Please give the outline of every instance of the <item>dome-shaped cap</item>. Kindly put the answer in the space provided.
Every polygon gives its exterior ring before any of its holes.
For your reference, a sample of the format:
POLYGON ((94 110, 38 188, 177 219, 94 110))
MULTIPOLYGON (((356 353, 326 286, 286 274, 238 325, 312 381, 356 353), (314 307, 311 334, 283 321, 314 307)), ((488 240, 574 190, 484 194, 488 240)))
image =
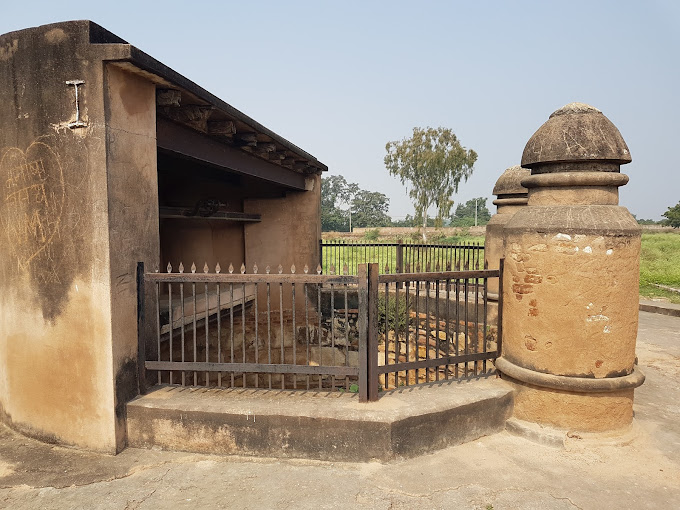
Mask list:
POLYGON ((550 117, 534 134, 527 143, 522 156, 521 165, 528 168, 548 163, 595 161, 602 161, 620 164, 625 164, 633 161, 628 148, 618 129, 600 110, 583 103, 570 103, 554 112, 550 117))
POLYGON ((521 185, 521 180, 529 176, 530 176, 530 170, 523 168, 519 165, 515 165, 505 170, 496 182, 492 193, 497 196, 504 195, 510 195, 527 194, 529 190, 521 185))

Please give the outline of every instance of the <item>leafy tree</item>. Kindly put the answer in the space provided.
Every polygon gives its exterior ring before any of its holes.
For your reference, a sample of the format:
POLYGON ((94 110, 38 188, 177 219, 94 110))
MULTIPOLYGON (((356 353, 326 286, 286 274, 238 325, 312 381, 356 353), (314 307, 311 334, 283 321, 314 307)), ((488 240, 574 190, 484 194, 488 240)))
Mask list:
POLYGON ((349 217, 348 212, 340 208, 341 204, 349 205, 354 195, 358 192, 359 188, 357 184, 353 183, 348 183, 343 176, 333 175, 321 179, 321 224, 323 231, 344 231, 349 230, 349 217))
MULTIPOLYGON (((402 183, 406 185, 416 210, 416 216, 422 216, 422 225, 426 227, 428 210, 432 206, 436 207, 439 222, 448 214, 453 204, 450 198, 457 191, 461 179, 467 180, 472 173, 477 156, 476 151, 462 147, 455 134, 448 128, 423 128, 414 127, 412 136, 399 141, 387 142, 386 147, 387 154, 383 160, 390 174, 399 177, 402 183)), ((423 239, 426 240, 426 235, 423 229, 423 239)))
POLYGON ((662 215, 667 219, 663 222, 666 224, 676 228, 680 228, 680 201, 678 204, 673 207, 669 207, 667 211, 662 215))
POLYGON ((349 231, 351 226, 362 227, 390 226, 391 220, 387 213, 389 206, 389 198, 382 193, 363 190, 355 183, 348 183, 343 176, 332 175, 322 179, 321 192, 321 222, 323 231, 349 231))
POLYGON ((390 226, 391 220, 387 213, 389 206, 389 199, 385 194, 378 192, 372 192, 364 190, 359 190, 355 195, 352 201, 353 224, 357 227, 371 227, 390 226))
POLYGON ((475 208, 476 210, 477 225, 485 225, 491 219, 491 214, 486 205, 487 198, 483 197, 478 197, 467 201, 464 205, 459 203, 454 214, 451 218, 451 226, 466 227, 475 225, 475 208))

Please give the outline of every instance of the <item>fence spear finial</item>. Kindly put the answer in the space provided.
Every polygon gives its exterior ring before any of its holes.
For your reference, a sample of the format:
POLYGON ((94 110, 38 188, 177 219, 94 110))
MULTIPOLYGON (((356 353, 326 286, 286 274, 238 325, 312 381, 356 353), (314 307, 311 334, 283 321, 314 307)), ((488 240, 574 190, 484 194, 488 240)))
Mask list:
POLYGON ((219 262, 217 262, 215 269, 215 271, 218 275, 221 271, 221 267, 219 262))
POLYGON ((346 262, 343 266, 343 273, 344 275, 348 275, 349 273, 348 266, 346 262))
POLYGON ((303 270, 304 273, 307 274, 308 274, 309 270, 309 268, 307 264, 305 264, 303 270))
POLYGON ((178 269, 179 273, 183 273, 184 271, 184 267, 182 262, 180 262, 179 265, 178 269))
POLYGON ((256 263, 254 263, 253 268, 253 274, 257 274, 258 272, 258 267, 256 263))
POLYGON ((207 263, 208 262, 205 262, 204 267, 203 269, 204 273, 208 273, 209 271, 209 267, 207 263))
POLYGON ((278 273, 278 274, 282 274, 283 270, 283 268, 281 264, 279 264, 277 269, 278 273))
POLYGON ((242 263, 240 270, 241 274, 245 274, 246 270, 245 263, 242 263))
POLYGON ((322 272, 322 269, 321 264, 318 264, 316 270, 318 275, 319 273, 319 276, 322 272))
POLYGON ((196 273, 196 268, 197 270, 195 263, 196 262, 192 262, 191 268, 191 272, 194 273, 196 273))
POLYGON ((330 274, 333 275, 335 274, 335 268, 334 264, 331 264, 330 269, 330 274))
POLYGON ((296 268, 294 264, 291 267, 291 274, 295 274, 296 270, 296 268))
POLYGON ((167 269, 167 273, 171 273, 172 271, 172 266, 170 262, 168 262, 168 264, 166 268, 167 269))
POLYGON ((230 263, 228 269, 229 274, 233 274, 234 268, 232 263, 230 263))
POLYGON ((270 274, 271 270, 271 269, 270 265, 267 265, 265 269, 266 274, 270 274))

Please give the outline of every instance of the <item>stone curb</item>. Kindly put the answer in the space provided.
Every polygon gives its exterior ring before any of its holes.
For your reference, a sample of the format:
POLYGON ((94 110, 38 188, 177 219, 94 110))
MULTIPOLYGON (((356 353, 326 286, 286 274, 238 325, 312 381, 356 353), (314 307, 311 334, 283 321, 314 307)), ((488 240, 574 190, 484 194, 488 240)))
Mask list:
POLYGON ((639 310, 641 311, 660 314, 677 317, 680 317, 680 305, 676 305, 671 303, 661 302, 657 302, 645 300, 641 300, 639 306, 639 310))

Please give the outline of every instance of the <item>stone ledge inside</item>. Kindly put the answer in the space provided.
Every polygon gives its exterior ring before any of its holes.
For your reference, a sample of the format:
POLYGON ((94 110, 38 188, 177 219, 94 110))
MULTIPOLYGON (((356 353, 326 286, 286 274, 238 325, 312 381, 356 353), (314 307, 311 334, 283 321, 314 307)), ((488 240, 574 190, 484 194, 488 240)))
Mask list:
POLYGON ((376 403, 360 403, 356 394, 341 392, 321 392, 298 390, 218 389, 160 386, 127 404, 128 446, 146 448, 159 447, 163 449, 193 452, 346 461, 387 461, 394 458, 414 456, 502 431, 512 412, 513 394, 509 385, 492 374, 482 377, 438 382, 384 392, 376 403))

